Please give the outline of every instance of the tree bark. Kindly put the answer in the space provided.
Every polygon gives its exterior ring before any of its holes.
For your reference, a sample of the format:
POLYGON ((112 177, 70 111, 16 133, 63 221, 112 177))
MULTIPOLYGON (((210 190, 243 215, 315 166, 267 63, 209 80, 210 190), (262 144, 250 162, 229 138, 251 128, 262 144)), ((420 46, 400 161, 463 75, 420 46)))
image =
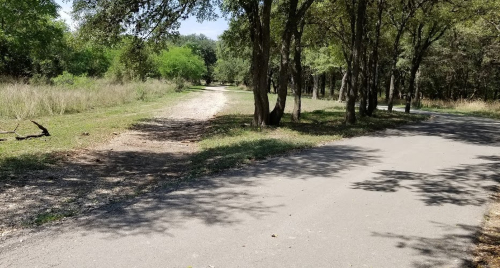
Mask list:
POLYGON ((393 101, 395 89, 395 70, 392 70, 391 73, 390 83, 388 101, 388 111, 391 112, 392 112, 393 108, 393 101))
POLYGON ((418 70, 416 74, 415 81, 415 92, 414 107, 419 108, 421 107, 421 103, 420 90, 419 84, 420 70, 418 70))
POLYGON ((326 74, 325 72, 320 75, 320 88, 321 98, 325 98, 326 92, 326 74))
POLYGON ((377 21, 375 35, 375 42, 372 54, 373 67, 372 78, 370 86, 369 101, 367 112, 367 116, 372 116, 377 107, 378 103, 377 93, 379 85, 379 54, 378 52, 380 40, 380 36, 382 21, 382 15, 384 7, 384 0, 378 0, 377 8, 378 6, 377 21))
POLYGON ((301 39, 305 22, 304 20, 301 20, 299 24, 299 29, 295 31, 294 36, 294 57, 292 69, 292 74, 294 82, 295 87, 294 94, 294 106, 292 114, 292 121, 296 122, 300 122, 301 112, 301 100, 303 81, 303 72, 301 60, 302 47, 301 46, 301 39))
POLYGON ((332 100, 334 99, 334 92, 336 80, 335 77, 335 72, 331 72, 330 75, 329 91, 329 95, 332 100))
POLYGON ((347 77, 348 73, 346 72, 345 72, 342 79, 341 86, 339 92, 338 102, 341 102, 345 100, 345 95, 347 84, 347 77))
POLYGON ((362 84, 360 88, 360 98, 359 113, 360 117, 365 117, 367 114, 367 106, 368 86, 368 79, 369 81, 368 75, 369 71, 368 70, 368 66, 366 52, 366 48, 363 52, 363 62, 362 79, 362 84))
POLYGON ((316 74, 314 75, 313 76, 313 84, 312 99, 318 99, 318 93, 320 85, 320 75, 316 74))
POLYGON ((355 104, 358 92, 359 82, 358 75, 359 77, 360 64, 361 42, 363 39, 364 32, 363 30, 364 22, 366 14, 366 0, 359 0, 357 10, 357 14, 355 17, 356 23, 354 41, 354 45, 352 51, 352 56, 353 60, 352 67, 351 87, 350 88, 347 95, 346 114, 345 120, 346 124, 356 124, 355 104))
POLYGON ((305 15, 305 13, 314 0, 306 0, 297 10, 298 6, 299 0, 288 0, 287 11, 287 19, 282 37, 280 52, 281 56, 279 74, 278 95, 275 107, 270 115, 270 124, 278 126, 284 113, 288 89, 289 69, 290 65, 289 61, 290 55, 290 45, 292 36, 297 29, 297 24, 305 15))
POLYGON ((259 5, 259 2, 253 2, 244 6, 250 25, 250 32, 252 43, 252 53, 251 70, 255 107, 252 125, 260 127, 266 127, 269 123, 269 102, 267 92, 268 81, 267 77, 269 66, 270 32, 270 19, 272 0, 263 0, 262 9, 259 5))

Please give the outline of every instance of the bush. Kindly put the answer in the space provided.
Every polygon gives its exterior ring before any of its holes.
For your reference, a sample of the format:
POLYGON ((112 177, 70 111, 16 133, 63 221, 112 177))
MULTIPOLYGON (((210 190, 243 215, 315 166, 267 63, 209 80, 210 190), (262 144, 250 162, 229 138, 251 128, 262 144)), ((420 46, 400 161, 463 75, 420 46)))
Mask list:
POLYGON ((247 75, 249 75, 250 66, 246 61, 240 58, 233 58, 229 60, 220 59, 216 62, 214 70, 215 78, 219 81, 223 83, 234 83, 239 84, 244 81, 247 75))
POLYGON ((94 85, 94 80, 89 78, 85 75, 76 76, 72 74, 67 72, 63 72, 63 74, 51 79, 51 81, 54 85, 58 86, 75 87, 90 87, 94 85))
POLYGON ((206 71, 203 60, 198 56, 192 53, 191 49, 187 47, 174 47, 167 51, 162 51, 156 59, 156 63, 158 67, 158 71, 163 78, 170 79, 179 79, 179 78, 197 83, 198 83, 202 76, 206 71))

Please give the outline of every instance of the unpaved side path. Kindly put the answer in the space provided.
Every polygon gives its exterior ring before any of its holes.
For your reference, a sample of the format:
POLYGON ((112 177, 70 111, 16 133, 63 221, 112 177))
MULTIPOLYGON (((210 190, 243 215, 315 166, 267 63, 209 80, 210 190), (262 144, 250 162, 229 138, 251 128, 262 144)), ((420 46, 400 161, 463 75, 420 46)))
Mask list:
POLYGON ((135 125, 130 131, 119 134, 110 142, 88 150, 67 153, 62 164, 49 170, 28 172, 18 179, 9 181, 0 181, 0 240, 25 224, 41 223, 54 217, 72 216, 101 207, 105 204, 148 191, 162 184, 175 180, 181 176, 189 164, 189 156, 198 150, 197 143, 211 119, 224 105, 226 101, 222 87, 212 87, 199 93, 194 97, 172 107, 167 107, 154 116, 135 125))

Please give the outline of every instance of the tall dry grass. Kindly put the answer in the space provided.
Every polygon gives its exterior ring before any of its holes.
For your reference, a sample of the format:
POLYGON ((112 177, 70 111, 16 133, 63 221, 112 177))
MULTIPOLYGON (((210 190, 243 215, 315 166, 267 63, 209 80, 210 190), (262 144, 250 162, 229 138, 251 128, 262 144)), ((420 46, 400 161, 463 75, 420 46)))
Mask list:
POLYGON ((479 112, 483 111, 494 112, 500 112, 500 101, 488 102, 473 100, 472 101, 468 100, 447 101, 441 100, 422 100, 420 105, 424 108, 447 109, 468 112, 479 112))
POLYGON ((115 84, 105 80, 93 80, 85 85, 81 85, 77 87, 41 85, 31 85, 18 83, 12 84, 0 84, 0 117, 14 118, 19 119, 27 119, 41 116, 58 114, 75 113, 83 112, 94 108, 115 106, 136 101, 146 101, 158 98, 168 93, 175 91, 175 85, 169 82, 154 80, 143 82, 132 82, 124 84, 115 84))

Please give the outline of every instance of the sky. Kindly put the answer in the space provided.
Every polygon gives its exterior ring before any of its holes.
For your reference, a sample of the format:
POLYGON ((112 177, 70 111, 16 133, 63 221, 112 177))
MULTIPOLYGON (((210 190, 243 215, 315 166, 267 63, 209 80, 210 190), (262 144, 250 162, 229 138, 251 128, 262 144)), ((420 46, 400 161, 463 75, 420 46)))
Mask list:
MULTIPOLYGON (((202 23, 197 22, 196 18, 193 17, 181 22, 181 26, 179 30, 180 34, 184 35, 195 34, 203 34, 212 39, 217 40, 218 36, 224 32, 228 27, 228 22, 224 18, 220 18, 215 21, 206 21, 202 23)), ((59 13, 60 17, 69 25, 71 29, 75 29, 75 25, 71 18, 71 10, 72 4, 63 2, 63 0, 55 0, 56 3, 61 6, 59 13)))

